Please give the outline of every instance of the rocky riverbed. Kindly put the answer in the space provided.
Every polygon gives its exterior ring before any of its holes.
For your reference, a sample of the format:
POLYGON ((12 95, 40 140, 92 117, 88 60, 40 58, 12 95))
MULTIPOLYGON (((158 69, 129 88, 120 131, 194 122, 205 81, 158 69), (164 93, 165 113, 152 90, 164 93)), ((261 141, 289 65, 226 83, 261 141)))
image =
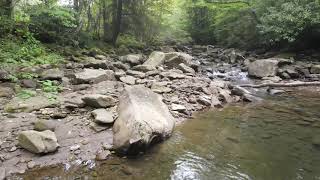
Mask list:
MULTIPOLYGON (((64 164, 66 169, 74 165, 85 165, 91 167, 95 166, 96 161, 106 160, 114 153, 119 150, 139 152, 155 142, 161 141, 170 136, 175 125, 190 117, 193 113, 210 108, 221 108, 228 104, 238 102, 249 102, 262 100, 256 95, 255 90, 241 88, 238 84, 260 82, 288 82, 300 80, 307 81, 317 81, 320 77, 320 66, 318 61, 309 63, 297 61, 293 58, 289 59, 280 58, 273 55, 265 55, 261 56, 232 49, 224 49, 211 46, 194 46, 192 47, 163 47, 149 53, 136 53, 123 56, 89 53, 85 53, 78 57, 71 56, 69 63, 57 66, 45 65, 18 69, 19 72, 32 73, 38 74, 38 79, 23 79, 14 83, 10 82, 10 72, 4 69, 0 70, 0 114, 0 179, 16 173, 24 173, 26 170, 60 164, 64 164), (38 80, 49 80, 62 87, 61 91, 54 97, 40 90, 38 80), (23 99, 15 94, 16 85, 33 90, 38 93, 27 99, 23 99), (248 79, 247 74, 256 79, 248 79)), ((269 93, 279 93, 284 91, 269 89, 269 93)))

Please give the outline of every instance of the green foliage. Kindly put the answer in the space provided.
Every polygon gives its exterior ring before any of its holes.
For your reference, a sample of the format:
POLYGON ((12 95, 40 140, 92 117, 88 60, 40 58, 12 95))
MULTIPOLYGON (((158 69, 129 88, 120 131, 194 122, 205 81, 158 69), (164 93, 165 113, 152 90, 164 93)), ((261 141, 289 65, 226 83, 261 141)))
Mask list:
POLYGON ((22 73, 19 73, 15 76, 19 79, 31 79, 38 78, 38 74, 25 72, 20 72, 22 73))
POLYGON ((40 81, 43 92, 49 93, 56 94, 63 89, 62 88, 62 87, 54 83, 56 82, 50 80, 46 80, 44 81, 40 81))
POLYGON ((0 66, 10 65, 31 66, 35 65, 44 64, 55 64, 63 62, 63 58, 57 54, 48 52, 47 48, 46 48, 30 34, 29 33, 25 39, 9 35, 6 39, 0 39, 0 66))
POLYGON ((17 93, 17 97, 21 98, 22 99, 28 99, 37 95, 37 92, 35 91, 30 90, 26 89, 22 89, 17 93))
MULTIPOLYGON (((261 32, 261 33, 265 35, 265 41, 270 44, 281 42, 291 43, 296 41, 299 36, 306 30, 320 25, 320 5, 318 1, 314 0, 291 0, 269 7, 267 7, 267 11, 263 13, 260 19, 261 23, 258 26, 261 32)), ((260 6, 265 6, 265 4, 260 4, 260 6)))
POLYGON ((77 27, 76 23, 77 23, 74 12, 67 8, 57 6, 53 6, 49 8, 42 5, 38 5, 40 6, 35 6, 31 8, 30 13, 30 31, 34 33, 37 38, 43 42, 51 42, 69 43, 74 38, 73 33, 76 27, 77 27))
POLYGON ((137 40, 134 36, 126 34, 121 34, 118 39, 117 42, 117 46, 125 46, 131 48, 141 48, 145 47, 145 43, 142 42, 137 40))

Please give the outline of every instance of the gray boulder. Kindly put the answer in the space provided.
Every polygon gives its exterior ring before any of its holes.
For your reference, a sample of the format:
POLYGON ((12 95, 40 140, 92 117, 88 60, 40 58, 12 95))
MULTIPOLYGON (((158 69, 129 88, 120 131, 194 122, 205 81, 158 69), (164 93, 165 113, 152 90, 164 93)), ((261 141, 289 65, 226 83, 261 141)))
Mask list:
POLYGON ((120 77, 120 81, 129 85, 134 85, 136 82, 136 78, 132 76, 122 76, 124 77, 120 77))
POLYGON ((82 97, 83 102, 88 106, 96 108, 105 108, 115 106, 117 101, 116 100, 116 99, 110 96, 97 94, 89 94, 82 97))
POLYGON ((257 60, 249 64, 248 71, 249 75, 253 77, 260 78, 271 76, 275 76, 277 72, 278 66, 278 61, 275 59, 263 59, 261 60, 257 60))
POLYGON ((94 118, 94 122, 98 123, 99 124, 109 124, 114 122, 114 120, 111 112, 110 112, 105 109, 97 109, 91 112, 91 113, 94 118))
POLYGON ((119 116, 114 125, 113 128, 114 135, 113 140, 114 148, 120 152, 133 153, 137 153, 141 150, 143 150, 151 144, 165 139, 171 136, 175 124, 175 120, 170 113, 167 106, 162 102, 162 98, 158 95, 147 88, 142 86, 127 86, 120 97, 120 103, 118 108, 118 112, 119 116))
POLYGON ((173 52, 171 53, 166 53, 166 56, 164 64, 168 67, 171 68, 177 68, 179 64, 183 63, 183 64, 187 65, 191 64, 191 60, 194 58, 188 54, 180 52, 173 52))
POLYGON ((158 66, 164 63, 166 56, 166 54, 162 52, 156 51, 152 53, 149 57, 145 63, 143 63, 143 66, 146 66, 154 69, 158 66))
POLYGON ((143 57, 141 54, 131 54, 124 56, 120 57, 120 61, 121 59, 122 61, 130 64, 131 65, 138 65, 142 63, 143 57))
POLYGON ((41 132, 31 130, 29 131, 24 131, 19 134, 18 139, 19 145, 23 148, 33 153, 39 154, 44 153, 48 153, 56 151, 59 146, 57 139, 53 131, 48 130, 41 132))
POLYGON ((312 74, 320 74, 320 65, 314 65, 312 66, 311 67, 310 71, 311 73, 312 74))
POLYGON ((112 70, 90 69, 84 69, 84 71, 82 72, 76 73, 73 75, 74 83, 75 84, 83 84, 90 83, 88 84, 98 83, 104 81, 111 80, 109 81, 116 80, 113 72, 112 70))
POLYGON ((61 80, 63 78, 64 74, 64 72, 58 69, 51 69, 44 71, 41 75, 42 79, 47 80, 61 80))
POLYGON ((188 73, 195 74, 195 70, 192 68, 188 66, 183 63, 180 63, 177 68, 181 70, 185 73, 188 73))

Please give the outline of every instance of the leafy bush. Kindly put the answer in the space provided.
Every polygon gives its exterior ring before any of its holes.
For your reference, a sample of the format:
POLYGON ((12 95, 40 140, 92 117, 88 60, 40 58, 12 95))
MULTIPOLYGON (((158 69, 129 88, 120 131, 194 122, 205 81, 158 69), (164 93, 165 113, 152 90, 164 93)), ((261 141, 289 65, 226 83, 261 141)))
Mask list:
POLYGON ((77 23, 74 12, 67 8, 55 6, 48 8, 40 5, 38 6, 34 6, 30 11, 30 31, 35 34, 36 38, 43 42, 58 42, 67 43, 73 39, 73 32, 76 27, 76 23, 77 23))
POLYGON ((126 34, 121 34, 118 39, 117 41, 117 45, 118 47, 125 46, 131 48, 143 48, 145 45, 145 43, 138 41, 134 36, 126 34))
MULTIPOLYGON (((320 26, 320 3, 316 0, 288 0, 283 3, 277 3, 273 6, 267 7, 267 11, 263 13, 260 19, 261 23, 258 26, 261 32, 261 33, 265 35, 265 42, 273 44, 278 43, 291 43, 297 40, 297 39, 306 29, 310 29, 316 26, 320 26)), ((265 7, 267 4, 260 4, 260 6, 265 7)))

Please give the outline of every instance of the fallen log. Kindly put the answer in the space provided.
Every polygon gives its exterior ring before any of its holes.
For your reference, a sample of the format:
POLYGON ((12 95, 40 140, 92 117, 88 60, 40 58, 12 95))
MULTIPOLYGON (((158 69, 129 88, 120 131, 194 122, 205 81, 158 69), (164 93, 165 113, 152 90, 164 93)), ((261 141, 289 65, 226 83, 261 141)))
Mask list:
POLYGON ((308 86, 320 86, 320 81, 317 81, 313 82, 301 82, 285 83, 265 83, 256 85, 252 84, 248 84, 240 85, 240 87, 250 87, 254 88, 271 87, 291 87, 308 86))

